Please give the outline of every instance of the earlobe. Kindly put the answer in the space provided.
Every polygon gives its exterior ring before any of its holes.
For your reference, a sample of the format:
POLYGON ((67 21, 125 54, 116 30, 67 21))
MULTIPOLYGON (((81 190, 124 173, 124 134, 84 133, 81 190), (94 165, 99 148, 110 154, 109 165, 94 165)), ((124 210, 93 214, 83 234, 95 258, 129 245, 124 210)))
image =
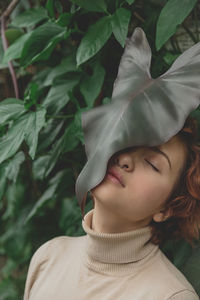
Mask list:
POLYGON ((153 220, 156 222, 163 222, 169 218, 171 216, 170 211, 169 209, 168 211, 164 213, 162 212, 157 213, 153 215, 153 220))

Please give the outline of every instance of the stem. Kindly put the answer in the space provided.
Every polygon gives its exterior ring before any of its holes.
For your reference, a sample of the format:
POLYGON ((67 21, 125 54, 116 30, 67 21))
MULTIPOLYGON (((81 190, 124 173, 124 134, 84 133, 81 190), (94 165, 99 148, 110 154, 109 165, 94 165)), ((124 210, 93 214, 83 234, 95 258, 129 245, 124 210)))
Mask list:
MULTIPOLYGON (((19 0, 13 0, 7 8, 3 13, 1 17, 1 31, 2 41, 4 52, 8 47, 8 42, 5 35, 6 25, 5 26, 6 18, 9 16, 16 6, 18 4, 19 0)), ((15 97, 18 98, 19 98, 19 90, 16 76, 15 71, 11 60, 10 62, 9 60, 8 65, 11 76, 14 88, 15 93, 15 97)))
POLYGON ((3 11, 2 17, 3 17, 7 18, 12 12, 16 6, 19 2, 21 0, 15 0, 11 1, 11 2, 4 12, 3 11))
POLYGON ((136 18, 142 22, 145 22, 145 18, 144 20, 137 12, 133 12, 133 13, 136 18))

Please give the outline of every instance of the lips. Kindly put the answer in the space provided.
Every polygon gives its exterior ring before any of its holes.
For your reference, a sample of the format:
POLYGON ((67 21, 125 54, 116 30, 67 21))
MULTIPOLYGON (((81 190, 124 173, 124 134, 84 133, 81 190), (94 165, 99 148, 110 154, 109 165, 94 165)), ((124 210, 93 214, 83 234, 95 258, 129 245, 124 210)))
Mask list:
POLYGON ((120 183, 124 188, 126 186, 124 185, 122 176, 115 170, 112 168, 108 170, 108 174, 110 174, 116 178, 120 183))

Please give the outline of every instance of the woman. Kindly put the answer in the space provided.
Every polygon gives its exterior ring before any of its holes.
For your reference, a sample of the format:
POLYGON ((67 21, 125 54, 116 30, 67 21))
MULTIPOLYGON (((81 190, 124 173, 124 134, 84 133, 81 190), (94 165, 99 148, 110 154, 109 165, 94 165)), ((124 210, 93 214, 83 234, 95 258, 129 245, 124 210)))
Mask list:
POLYGON ((158 247, 168 238, 184 238, 193 245, 194 239, 198 239, 200 223, 200 195, 199 191, 200 171, 200 147, 197 142, 197 124, 195 120, 188 117, 181 131, 159 147, 132 147, 115 153, 108 162, 106 175, 101 183, 91 190, 94 203, 94 208, 85 215, 82 225, 86 235, 78 237, 71 237, 65 236, 57 237, 43 244, 33 255, 29 268, 25 289, 24 300, 68 300, 82 300, 89 299, 96 300, 105 299, 162 300, 167 299, 180 300, 195 300, 199 298, 191 285, 183 275, 167 258, 158 247))

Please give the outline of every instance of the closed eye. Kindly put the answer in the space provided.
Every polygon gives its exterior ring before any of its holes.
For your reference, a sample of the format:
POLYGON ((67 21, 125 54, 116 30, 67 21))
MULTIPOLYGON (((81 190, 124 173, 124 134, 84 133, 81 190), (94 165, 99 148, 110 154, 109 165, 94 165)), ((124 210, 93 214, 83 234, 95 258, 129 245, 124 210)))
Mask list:
POLYGON ((145 159, 146 162, 157 172, 159 172, 159 170, 151 163, 147 160, 145 159))

